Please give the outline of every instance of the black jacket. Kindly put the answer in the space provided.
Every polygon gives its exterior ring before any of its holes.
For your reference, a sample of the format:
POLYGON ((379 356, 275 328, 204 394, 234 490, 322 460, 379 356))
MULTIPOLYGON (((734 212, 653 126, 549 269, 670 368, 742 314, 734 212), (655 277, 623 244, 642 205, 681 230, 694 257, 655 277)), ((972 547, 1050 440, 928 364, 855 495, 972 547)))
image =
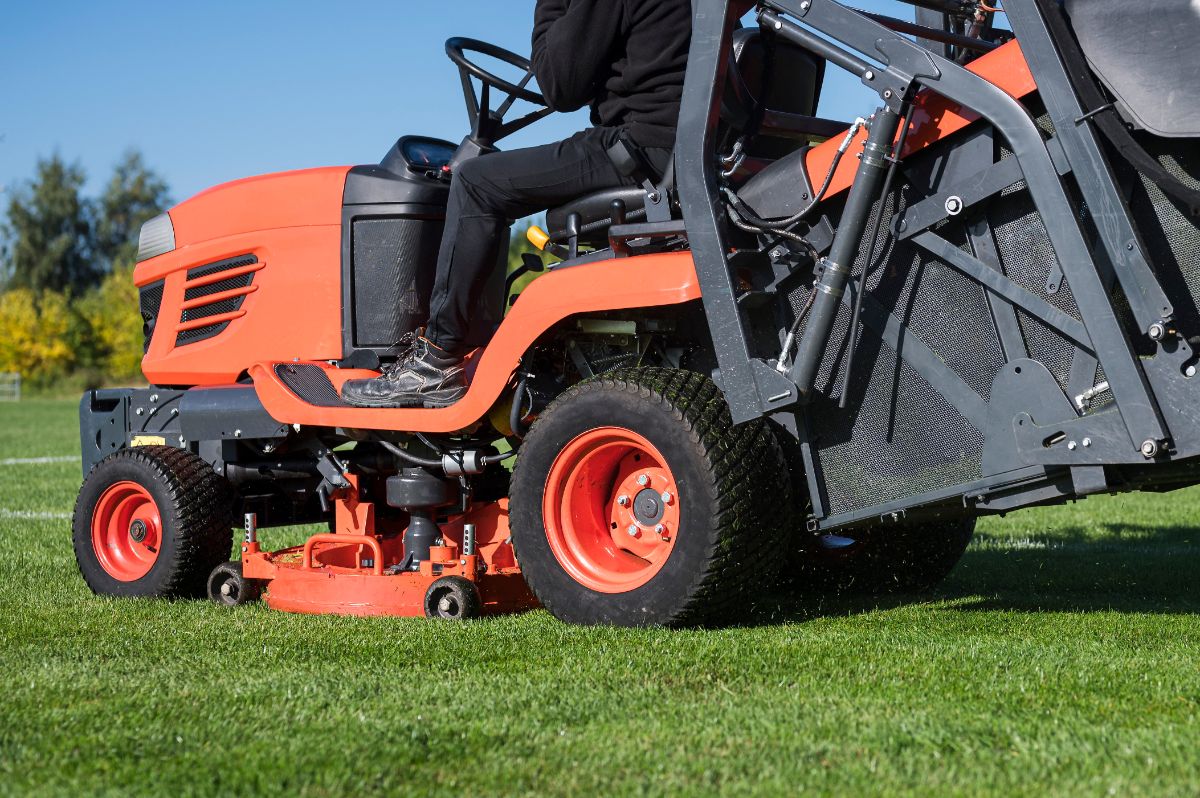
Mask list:
POLYGON ((558 111, 573 111, 590 104, 593 125, 625 128, 644 147, 673 147, 691 34, 691 0, 537 0, 532 47, 532 64, 540 88, 550 106, 558 111))

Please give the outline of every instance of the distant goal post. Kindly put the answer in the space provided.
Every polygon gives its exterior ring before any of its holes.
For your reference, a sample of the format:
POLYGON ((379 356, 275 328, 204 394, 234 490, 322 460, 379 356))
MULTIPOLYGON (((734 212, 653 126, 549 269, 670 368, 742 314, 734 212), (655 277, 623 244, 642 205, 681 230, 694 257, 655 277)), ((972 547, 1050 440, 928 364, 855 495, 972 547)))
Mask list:
POLYGON ((0 372, 0 402, 13 402, 20 401, 21 395, 21 374, 13 372, 0 372))

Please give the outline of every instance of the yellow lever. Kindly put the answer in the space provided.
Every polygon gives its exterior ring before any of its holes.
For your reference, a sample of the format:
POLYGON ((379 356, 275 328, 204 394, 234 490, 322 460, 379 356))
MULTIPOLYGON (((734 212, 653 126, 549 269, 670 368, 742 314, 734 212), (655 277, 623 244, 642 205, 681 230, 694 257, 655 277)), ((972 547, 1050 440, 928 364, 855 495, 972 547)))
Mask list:
POLYGON ((526 236, 528 241, 539 250, 544 251, 550 239, 549 235, 542 229, 534 224, 527 231, 526 236))

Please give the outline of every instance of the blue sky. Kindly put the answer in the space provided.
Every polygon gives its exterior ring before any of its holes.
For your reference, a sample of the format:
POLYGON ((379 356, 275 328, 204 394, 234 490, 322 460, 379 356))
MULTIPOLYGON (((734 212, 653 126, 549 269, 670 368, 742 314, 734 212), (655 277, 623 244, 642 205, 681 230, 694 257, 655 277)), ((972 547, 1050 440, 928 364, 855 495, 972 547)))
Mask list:
MULTIPOLYGON (((37 158, 57 153, 84 166, 90 178, 88 191, 97 192, 121 153, 133 146, 168 180, 177 201, 210 185, 253 174, 311 166, 377 162, 399 134, 427 134, 459 141, 468 125, 455 69, 444 55, 443 42, 454 34, 484 39, 527 54, 534 0, 463 0, 429 4, 414 0, 263 0, 176 2, 139 0, 28 2, 4 0, 0 21, 0 187, 9 188, 31 177, 37 158)), ((832 68, 821 113, 846 119, 871 110, 870 99, 852 78, 832 68)), ((588 124, 585 115, 552 116, 508 141, 508 147, 540 143, 566 136, 588 124)), ((886 0, 865 0, 857 5, 908 15, 912 9, 886 0)))

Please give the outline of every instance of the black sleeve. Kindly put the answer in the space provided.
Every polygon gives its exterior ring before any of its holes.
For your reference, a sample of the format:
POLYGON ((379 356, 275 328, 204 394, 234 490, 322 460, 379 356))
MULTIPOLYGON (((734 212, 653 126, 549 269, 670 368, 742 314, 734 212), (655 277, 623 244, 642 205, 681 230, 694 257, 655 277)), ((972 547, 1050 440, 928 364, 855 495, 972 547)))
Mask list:
POLYGON ((550 107, 557 111, 575 111, 594 100, 599 72, 608 62, 612 47, 622 27, 624 0, 538 0, 536 7, 531 60, 538 84, 550 107))

